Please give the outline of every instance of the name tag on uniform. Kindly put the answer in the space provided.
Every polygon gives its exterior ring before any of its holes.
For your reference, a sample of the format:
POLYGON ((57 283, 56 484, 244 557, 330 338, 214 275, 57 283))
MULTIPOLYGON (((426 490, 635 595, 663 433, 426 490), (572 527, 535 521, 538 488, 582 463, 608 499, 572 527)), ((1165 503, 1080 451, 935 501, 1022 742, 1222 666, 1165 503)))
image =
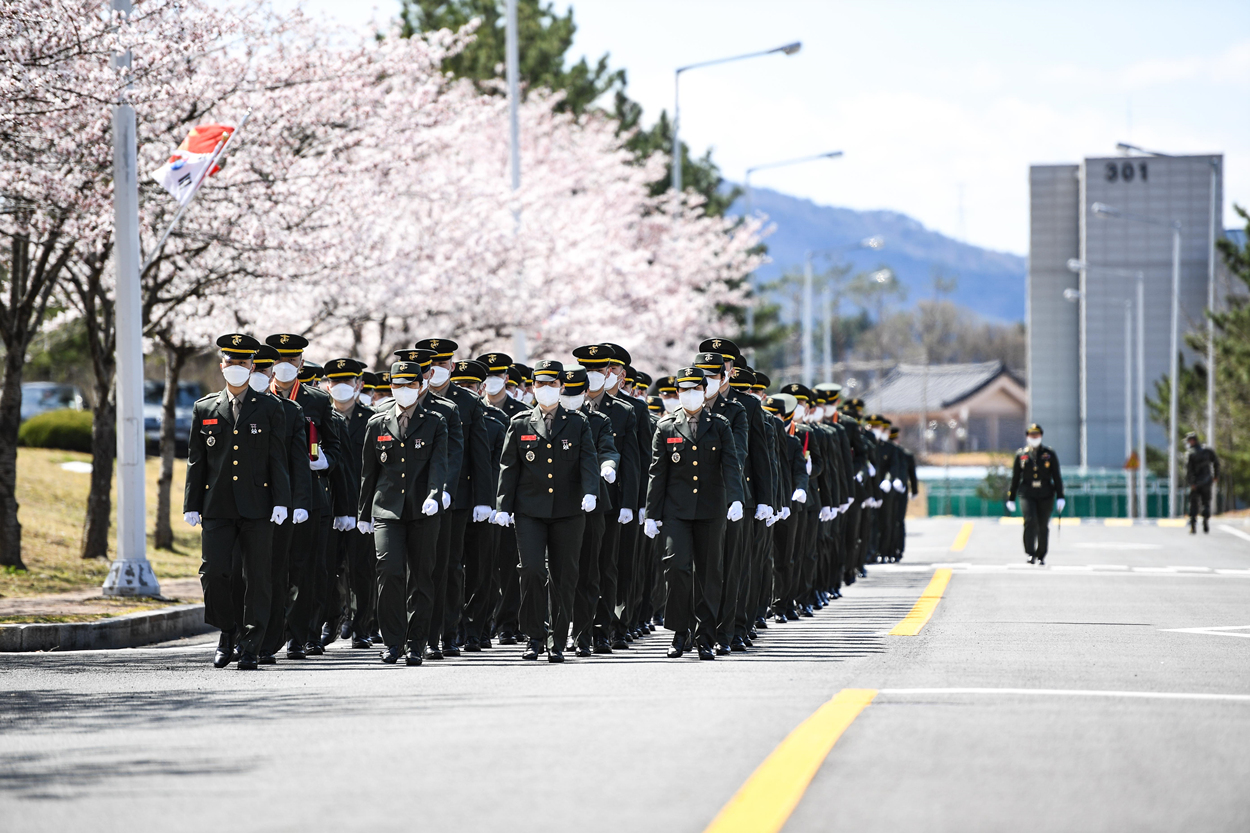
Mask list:
POLYGON ((532 435, 521 435, 521 441, 535 441, 538 439, 537 435, 530 434, 532 435))
POLYGON ((215 425, 218 423, 218 419, 214 418, 212 419, 206 419, 202 421, 202 425, 215 425))
POLYGON ((1043 485, 1042 484, 1040 480, 1036 480, 1032 482, 1032 486, 1035 488, 1039 488, 1043 485))
POLYGON ((386 442, 393 441, 393 437, 389 435, 380 435, 376 438, 378 442, 386 442))
POLYGON ((671 437, 666 440, 668 444, 678 444, 683 443, 684 439, 680 437, 671 437))

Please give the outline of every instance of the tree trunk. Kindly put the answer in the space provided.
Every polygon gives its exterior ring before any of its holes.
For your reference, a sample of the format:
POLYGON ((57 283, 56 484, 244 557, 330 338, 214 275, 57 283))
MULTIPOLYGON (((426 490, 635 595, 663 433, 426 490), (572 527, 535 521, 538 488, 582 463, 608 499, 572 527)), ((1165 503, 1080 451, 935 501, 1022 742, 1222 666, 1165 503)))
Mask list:
POLYGON ((19 352, 10 351, 6 353, 4 370, 3 387, 0 393, 0 566, 26 569, 21 556, 21 526, 18 519, 19 506, 15 493, 17 473, 17 441, 21 406, 24 350, 19 352))
POLYGON ((160 474, 158 479, 157 502, 154 536, 154 546, 159 549, 174 550, 174 543, 171 522, 171 492, 175 461, 176 439, 176 408, 179 379, 187 357, 185 350, 165 344, 165 386, 162 404, 162 419, 160 441, 160 474))
POLYGON ((111 520, 111 489, 117 445, 116 428, 116 401, 112 383, 115 374, 109 373, 106 380, 97 376, 95 387, 96 402, 93 411, 92 444, 92 474, 82 541, 82 558, 108 558, 108 533, 111 520))

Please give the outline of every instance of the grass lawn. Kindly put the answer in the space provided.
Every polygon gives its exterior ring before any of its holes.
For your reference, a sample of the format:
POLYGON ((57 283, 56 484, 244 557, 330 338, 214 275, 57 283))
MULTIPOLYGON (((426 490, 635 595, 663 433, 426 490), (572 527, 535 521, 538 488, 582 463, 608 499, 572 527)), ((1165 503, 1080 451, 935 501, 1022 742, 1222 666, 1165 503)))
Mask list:
MULTIPOLYGON (((24 597, 67 592, 101 585, 108 572, 109 562, 97 559, 84 560, 79 556, 90 474, 64 470, 61 465, 70 461, 90 462, 90 454, 46 449, 21 448, 18 452, 17 498, 23 534, 23 561, 28 569, 24 572, 6 568, 0 571, 0 597, 24 597)), ((185 474, 185 460, 176 460, 172 493, 175 551, 157 550, 152 547, 152 530, 154 526, 159 459, 148 457, 146 465, 146 490, 148 541, 148 556, 158 579, 191 577, 197 574, 200 561, 200 531, 182 522, 181 511, 185 474)), ((115 556, 115 516, 110 535, 110 558, 115 556)), ((116 512, 116 484, 114 480, 113 508, 116 512)))

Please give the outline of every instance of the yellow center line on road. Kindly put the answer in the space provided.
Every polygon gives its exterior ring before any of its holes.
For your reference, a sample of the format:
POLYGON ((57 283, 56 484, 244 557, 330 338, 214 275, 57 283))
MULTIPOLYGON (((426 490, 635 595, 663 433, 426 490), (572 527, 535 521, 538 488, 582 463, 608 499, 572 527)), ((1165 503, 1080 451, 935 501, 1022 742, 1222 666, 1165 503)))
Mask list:
POLYGON ((964 550, 972 533, 974 526, 973 522, 965 522, 962 526, 954 541, 949 549, 953 552, 960 552, 964 550))
POLYGON ((933 614, 951 578, 952 572, 951 568, 941 568, 936 570, 930 582, 909 613, 890 631, 888 635, 917 636, 933 614))
POLYGON ((844 689, 793 730, 760 765, 706 828, 704 833, 778 833, 789 818, 816 773, 838 739, 877 694, 875 689, 844 689))

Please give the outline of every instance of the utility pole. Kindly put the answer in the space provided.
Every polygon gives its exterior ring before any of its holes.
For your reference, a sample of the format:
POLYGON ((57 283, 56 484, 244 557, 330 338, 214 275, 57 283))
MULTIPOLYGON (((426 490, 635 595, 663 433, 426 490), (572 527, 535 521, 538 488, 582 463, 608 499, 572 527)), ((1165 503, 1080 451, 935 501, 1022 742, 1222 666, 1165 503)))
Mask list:
MULTIPOLYGON (((114 106, 112 116, 115 227, 114 255, 116 270, 116 361, 118 505, 117 530, 118 553, 103 584, 102 593, 111 596, 160 596, 160 587, 146 557, 145 456, 143 425, 143 368, 139 230, 137 182, 136 117, 128 98, 129 83, 114 106)), ((113 57, 113 66, 128 73, 132 62, 129 50, 113 57)), ((131 11, 131 0, 113 0, 112 9, 128 19, 131 11)))
POLYGON ((806 251, 803 289, 802 330, 802 376, 804 385, 810 387, 813 383, 814 366, 813 333, 813 278, 812 251, 806 251))
MULTIPOLYGON (((517 0, 506 0, 506 79, 508 92, 510 127, 510 164, 511 186, 515 198, 520 187, 519 110, 519 57, 517 7, 517 0)), ((528 352, 526 334, 523 327, 518 324, 513 333, 515 361, 523 364, 528 363, 528 352)), ((514 204, 513 212, 514 222, 514 238, 519 235, 520 223, 520 206, 514 204)), ((524 277, 522 269, 518 265, 517 282, 523 298, 524 290, 524 277)))

